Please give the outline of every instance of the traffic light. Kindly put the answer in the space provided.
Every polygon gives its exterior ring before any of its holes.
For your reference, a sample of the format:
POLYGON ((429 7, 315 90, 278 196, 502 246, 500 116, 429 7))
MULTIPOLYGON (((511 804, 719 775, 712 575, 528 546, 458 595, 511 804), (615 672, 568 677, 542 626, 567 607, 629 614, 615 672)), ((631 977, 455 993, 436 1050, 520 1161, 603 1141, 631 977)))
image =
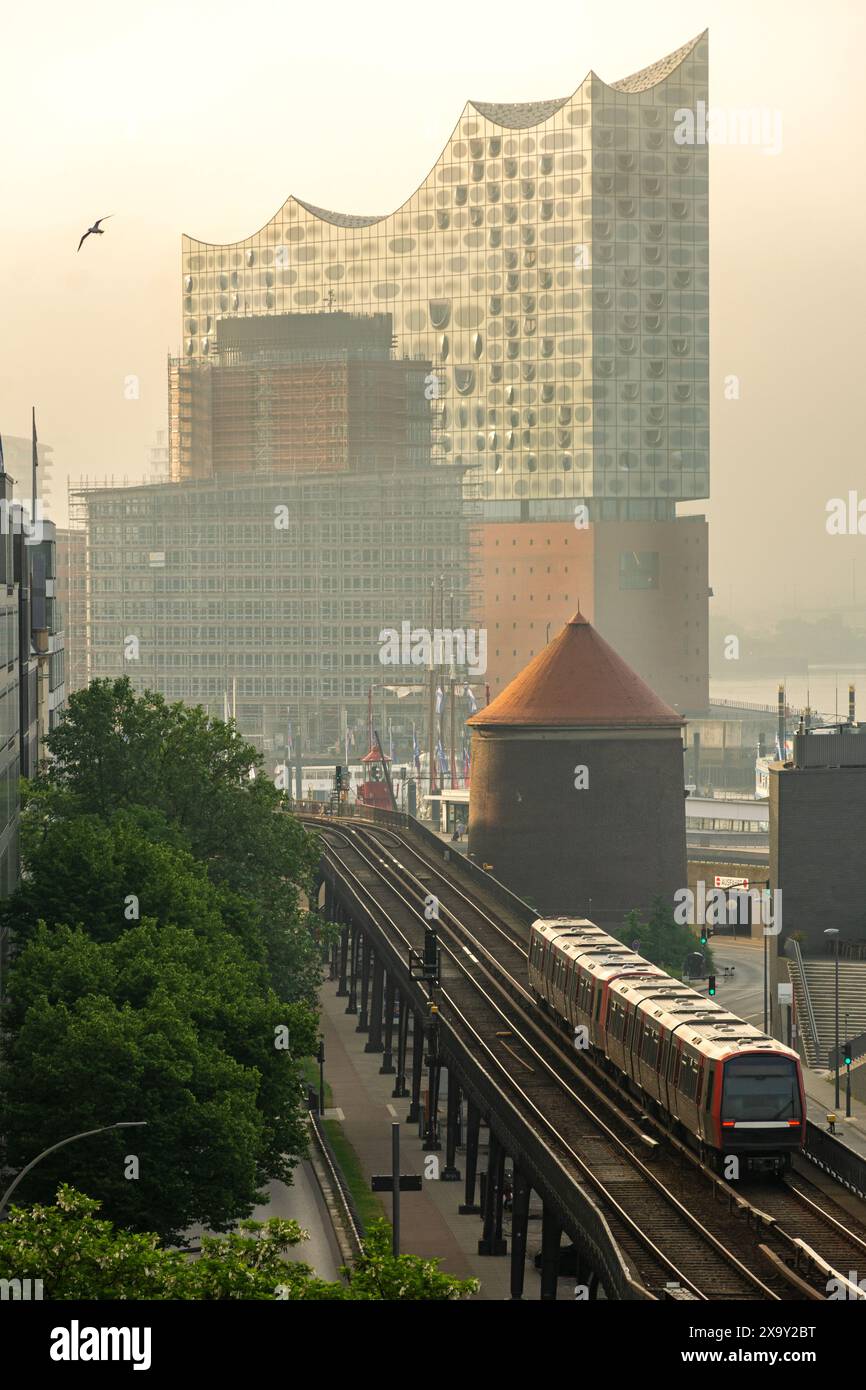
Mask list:
POLYGON ((716 993, 716 979, 715 975, 710 975, 708 978, 708 993, 709 997, 714 997, 716 993))
POLYGON ((700 936, 700 945, 707 945, 708 936, 708 932, 706 926, 702 926, 700 936))
POLYGON ((342 790, 343 780, 343 770, 342 766, 338 765, 335 770, 335 789, 338 793, 342 790))
POLYGON ((439 959, 438 940, 435 926, 431 925, 425 928, 424 950, 422 976, 425 981, 432 984, 439 984, 439 959))
POLYGON ((850 1067, 852 1063, 852 1049, 850 1041, 846 1041, 844 1044, 843 1055, 843 1060, 846 1067, 850 1067))

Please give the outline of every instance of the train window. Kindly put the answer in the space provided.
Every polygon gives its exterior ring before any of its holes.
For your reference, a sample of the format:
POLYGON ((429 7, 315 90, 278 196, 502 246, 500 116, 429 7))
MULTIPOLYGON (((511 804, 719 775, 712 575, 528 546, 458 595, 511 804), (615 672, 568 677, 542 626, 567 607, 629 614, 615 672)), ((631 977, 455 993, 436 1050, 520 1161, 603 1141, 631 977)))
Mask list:
POLYGON ((705 1102, 705 1108, 708 1113, 711 1108, 711 1100, 713 1091, 714 1073, 711 1064, 708 1069, 705 1102))
POLYGON ((800 1119, 801 1111, 796 1063, 790 1058, 776 1055, 762 1056, 751 1054, 730 1059, 725 1063, 722 1096, 722 1119, 745 1121, 800 1119))
POLYGON ((600 982, 599 984, 596 1000, 595 1017, 596 1022, 599 1020, 601 1007, 603 988, 600 982))
POLYGON ((694 1098, 697 1081, 696 1068, 694 1063, 690 1057, 683 1056, 681 1060, 680 1079, 679 1088, 682 1093, 689 1098, 694 1098))

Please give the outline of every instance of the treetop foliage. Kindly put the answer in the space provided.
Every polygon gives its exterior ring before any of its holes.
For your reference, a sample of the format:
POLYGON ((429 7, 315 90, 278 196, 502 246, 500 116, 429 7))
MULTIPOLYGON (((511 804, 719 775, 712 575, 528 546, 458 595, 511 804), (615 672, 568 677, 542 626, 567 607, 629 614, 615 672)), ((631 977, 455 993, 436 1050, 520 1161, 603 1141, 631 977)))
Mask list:
POLYGON ((149 1299, 226 1300, 454 1301, 477 1291, 477 1280, 461 1280, 439 1271, 438 1261, 403 1254, 395 1260, 390 1252, 390 1229, 385 1221, 375 1224, 366 1236, 363 1253, 352 1269, 344 1269, 345 1283, 332 1283, 318 1279, 308 1265, 285 1257, 305 1239, 306 1233, 292 1220, 245 1221, 226 1236, 203 1235, 199 1258, 161 1247, 156 1233, 119 1230, 98 1215, 101 1203, 62 1183, 53 1205, 36 1205, 31 1208, 12 1207, 8 1221, 0 1225, 0 1278, 41 1278, 44 1298, 55 1300, 149 1299))

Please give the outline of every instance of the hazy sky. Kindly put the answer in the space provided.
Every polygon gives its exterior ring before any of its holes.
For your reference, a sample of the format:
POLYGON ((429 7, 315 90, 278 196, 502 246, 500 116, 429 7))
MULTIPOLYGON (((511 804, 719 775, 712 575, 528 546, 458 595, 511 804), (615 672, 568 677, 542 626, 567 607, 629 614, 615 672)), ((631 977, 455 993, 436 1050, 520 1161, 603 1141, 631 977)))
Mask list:
POLYGON ((827 536, 825 502, 855 489, 866 502, 863 400, 866 7, 862 0, 710 0, 702 5, 663 0, 546 0, 439 0, 432 5, 327 3, 303 6, 270 0, 244 5, 217 0, 89 0, 83 7, 50 2, 5 8, 0 106, 3 139, 0 370, 0 430, 26 434, 31 403, 37 404, 40 436, 55 447, 54 511, 64 519, 66 476, 143 476, 146 450, 166 418, 166 354, 180 347, 180 232, 217 242, 241 238, 260 228, 292 192, 322 207, 383 214, 402 204, 432 166, 468 99, 517 101, 568 95, 591 69, 610 82, 646 66, 709 26, 711 106, 762 109, 781 120, 782 149, 774 156, 752 146, 711 147, 711 580, 720 606, 746 618, 760 609, 851 602, 855 574, 858 603, 866 605, 866 536, 827 536), (113 213, 104 235, 75 252, 79 236, 96 217, 113 213), (140 400, 124 399, 124 379, 140 379, 140 400), (740 400, 725 400, 725 377, 740 380, 740 400))

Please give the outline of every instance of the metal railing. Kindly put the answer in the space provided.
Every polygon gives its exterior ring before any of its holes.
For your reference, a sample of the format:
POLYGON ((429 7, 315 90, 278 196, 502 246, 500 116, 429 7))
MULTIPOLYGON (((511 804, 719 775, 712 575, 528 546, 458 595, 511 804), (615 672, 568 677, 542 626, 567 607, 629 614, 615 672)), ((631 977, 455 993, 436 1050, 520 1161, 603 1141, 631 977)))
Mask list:
POLYGON ((807 1120, 805 1150, 808 1158, 820 1168, 861 1198, 866 1199, 866 1159, 816 1124, 807 1120))
POLYGON ((366 820, 396 829, 401 828, 416 836, 445 863, 459 864, 475 885, 526 926, 527 930, 540 914, 531 906, 512 892, 489 872, 459 851, 455 851, 425 824, 406 812, 394 812, 386 809, 346 803, 333 810, 327 803, 295 802, 289 808, 291 812, 313 816, 321 820, 323 826, 348 819, 366 820))
MULTIPOLYGON (((802 986, 803 997, 805 1002, 807 1019, 811 1035, 813 1054, 816 1062, 820 1062, 821 1053, 820 1048, 820 1038, 806 974, 800 944, 795 938, 790 938, 789 943, 793 948, 794 960, 802 986)), ((806 1052, 806 1046, 804 1041, 804 1052, 806 1052)))

